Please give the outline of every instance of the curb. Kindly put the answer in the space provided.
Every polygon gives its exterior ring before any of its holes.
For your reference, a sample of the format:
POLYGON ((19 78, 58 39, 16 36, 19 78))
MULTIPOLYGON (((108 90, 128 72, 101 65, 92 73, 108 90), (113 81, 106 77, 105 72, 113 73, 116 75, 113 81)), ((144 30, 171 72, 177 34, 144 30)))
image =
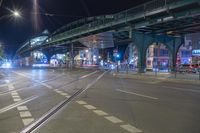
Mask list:
POLYGON ((130 79, 148 79, 151 80, 149 79, 153 80, 151 81, 160 80, 173 82, 184 83, 182 82, 187 83, 200 84, 200 80, 193 80, 183 79, 179 79, 167 77, 156 77, 149 75, 134 75, 120 74, 113 73, 112 75, 119 78, 130 79))

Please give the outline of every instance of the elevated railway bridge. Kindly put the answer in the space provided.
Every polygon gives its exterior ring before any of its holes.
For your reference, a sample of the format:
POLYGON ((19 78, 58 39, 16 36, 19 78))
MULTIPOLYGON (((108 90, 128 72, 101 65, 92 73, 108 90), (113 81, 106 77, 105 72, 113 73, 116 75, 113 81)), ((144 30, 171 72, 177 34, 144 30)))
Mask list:
MULTIPOLYGON (((108 36, 103 36, 109 34, 109 38, 112 38, 114 43, 124 41, 128 43, 132 42, 136 46, 138 50, 138 67, 140 72, 143 72, 145 68, 146 56, 146 51, 149 46, 153 43, 161 43, 165 45, 169 50, 170 58, 170 65, 173 71, 174 67, 175 69, 177 53, 179 48, 184 42, 184 36, 187 34, 198 32, 200 28, 200 0, 154 0, 149 2, 130 9, 125 10, 115 14, 105 15, 81 19, 66 25, 57 30, 44 39, 42 43, 36 43, 33 45, 30 40, 26 42, 17 50, 17 55, 22 56, 27 56, 31 51, 40 50, 44 52, 47 56, 47 57, 61 50, 61 51, 65 52, 70 49, 73 53, 74 48, 92 47, 89 42, 88 45, 81 40, 87 40, 89 37, 94 36, 99 39, 94 41, 102 42, 108 39, 108 36)), ((97 43, 95 47, 101 48, 105 48, 106 43, 97 43)))

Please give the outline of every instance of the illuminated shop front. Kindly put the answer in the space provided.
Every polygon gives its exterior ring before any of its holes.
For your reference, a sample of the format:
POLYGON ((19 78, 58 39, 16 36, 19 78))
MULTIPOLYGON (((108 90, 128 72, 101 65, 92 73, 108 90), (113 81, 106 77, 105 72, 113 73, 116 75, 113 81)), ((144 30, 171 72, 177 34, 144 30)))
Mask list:
POLYGON ((90 48, 88 49, 82 50, 79 52, 80 56, 81 64, 84 65, 92 65, 99 64, 100 60, 100 58, 101 58, 99 54, 99 50, 96 48, 92 49, 90 48))

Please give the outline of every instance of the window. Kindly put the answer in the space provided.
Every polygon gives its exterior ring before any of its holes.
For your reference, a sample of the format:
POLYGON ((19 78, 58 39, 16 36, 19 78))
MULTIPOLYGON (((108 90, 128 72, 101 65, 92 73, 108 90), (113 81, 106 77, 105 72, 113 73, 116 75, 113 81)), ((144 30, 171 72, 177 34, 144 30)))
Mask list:
POLYGON ((160 56, 168 56, 168 50, 166 49, 160 49, 160 56))
POLYGON ((181 56, 184 57, 190 57, 191 56, 190 51, 183 50, 182 52, 181 50, 181 56))
POLYGON ((158 56, 158 49, 156 48, 154 48, 154 56, 158 56))

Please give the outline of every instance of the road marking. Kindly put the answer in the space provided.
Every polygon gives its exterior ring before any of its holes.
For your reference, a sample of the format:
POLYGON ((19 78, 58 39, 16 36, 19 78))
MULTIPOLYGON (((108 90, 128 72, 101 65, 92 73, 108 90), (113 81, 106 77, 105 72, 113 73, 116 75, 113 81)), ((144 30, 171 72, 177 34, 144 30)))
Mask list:
POLYGON ((131 133, 139 133, 143 131, 131 125, 127 124, 125 125, 120 125, 120 127, 126 130, 131 133))
POLYGON ((70 98, 72 96, 65 96, 66 98, 70 98))
POLYGON ((20 112, 19 111, 21 118, 28 117, 32 117, 31 113, 28 111, 22 111, 24 112, 20 112))
POLYGON ((10 90, 11 90, 15 89, 13 85, 12 84, 8 84, 9 91, 10 90))
POLYGON ((105 116, 109 114, 101 110, 93 110, 93 112, 100 116, 105 116))
POLYGON ((1 114, 10 110, 24 104, 29 102, 39 97, 37 96, 34 96, 30 97, 26 99, 22 100, 18 102, 16 102, 13 104, 7 106, 1 109, 0 110, 0 114, 1 114))
MULTIPOLYGON (((116 117, 112 116, 108 116, 108 113, 105 112, 101 110, 93 110, 93 112, 100 116, 104 116, 104 118, 115 124, 122 123, 122 125, 120 125, 120 127, 127 131, 131 133, 140 133, 143 131, 129 124, 123 124, 123 121, 116 117)), ((84 101, 76 101, 77 103, 84 106, 84 107, 91 106, 93 105, 86 105, 88 104, 84 101)))
POLYGON ((104 118, 112 122, 113 123, 120 123, 124 122, 116 117, 112 116, 108 116, 104 117, 104 118))
POLYGON ((11 71, 16 74, 30 79, 35 82, 40 84, 48 88, 49 89, 53 89, 53 87, 45 83, 39 82, 41 81, 34 80, 30 77, 22 73, 11 71))
POLYGON ((14 98, 13 101, 16 102, 21 101, 21 98, 14 98))
POLYGON ((69 95, 66 93, 62 93, 64 92, 60 93, 60 95, 67 96, 69 95))
POLYGON ((18 111, 27 111, 28 110, 27 106, 21 106, 17 107, 18 111))
POLYGON ((60 94, 60 95, 65 96, 68 98, 70 97, 69 94, 66 93, 57 89, 55 91, 60 94))
POLYGON ((60 75, 55 77, 47 80, 44 80, 40 83, 43 83, 53 81, 65 75, 63 74, 60 75))
POLYGON ((19 98, 21 97, 17 95, 15 95, 11 97, 15 98, 19 98))
MULTIPOLYGON (((13 92, 17 93, 17 92, 14 87, 13 89, 11 92, 13 92)), ((15 86, 11 86, 13 87, 15 86)), ((9 86, 8 85, 8 87, 9 87, 9 86)))
POLYGON ((91 105, 84 105, 85 108, 92 110, 96 109, 97 108, 91 105))
POLYGON ((8 87, 11 92, 12 97, 15 103, 16 101, 17 103, 11 105, 6 107, 7 108, 3 108, 1 111, 3 112, 0 112, 1 113, 5 112, 13 108, 17 107, 17 110, 21 112, 19 112, 21 118, 23 118, 22 121, 25 126, 29 125, 33 120, 34 122, 34 118, 32 118, 32 116, 30 112, 28 110, 27 106, 21 106, 19 105, 25 104, 25 103, 30 101, 38 97, 35 97, 25 100, 22 101, 15 88, 13 85, 14 84, 8 84, 8 87))
POLYGON ((99 71, 95 71, 93 72, 88 74, 80 77, 80 79, 82 79, 90 76, 98 72, 99 71))
POLYGON ((200 90, 187 89, 183 88, 174 87, 166 86, 162 86, 162 87, 170 89, 178 90, 183 91, 192 92, 196 93, 200 93, 200 90))
POLYGON ((84 107, 90 110, 93 110, 97 108, 91 105, 84 105, 84 107))
POLYGON ((1 84, 0 87, 4 87, 8 86, 7 82, 6 84, 1 84))
POLYGON ((18 93, 16 92, 11 92, 11 95, 14 96, 18 96, 18 93))
POLYGON ((22 120, 24 125, 26 126, 30 124, 30 123, 34 121, 34 118, 24 118, 26 119, 23 118, 22 120))
POLYGON ((85 101, 75 101, 79 104, 82 105, 87 104, 85 101))
POLYGON ((132 94, 138 96, 147 98, 155 100, 158 100, 158 98, 154 97, 141 94, 132 92, 126 91, 120 89, 116 89, 116 91, 123 92, 123 93, 132 94))
POLYGON ((59 90, 55 91, 58 93, 62 93, 63 92, 59 90))
POLYGON ((43 83, 38 81, 36 82, 48 88, 48 89, 52 89, 54 88, 46 83, 43 83))

